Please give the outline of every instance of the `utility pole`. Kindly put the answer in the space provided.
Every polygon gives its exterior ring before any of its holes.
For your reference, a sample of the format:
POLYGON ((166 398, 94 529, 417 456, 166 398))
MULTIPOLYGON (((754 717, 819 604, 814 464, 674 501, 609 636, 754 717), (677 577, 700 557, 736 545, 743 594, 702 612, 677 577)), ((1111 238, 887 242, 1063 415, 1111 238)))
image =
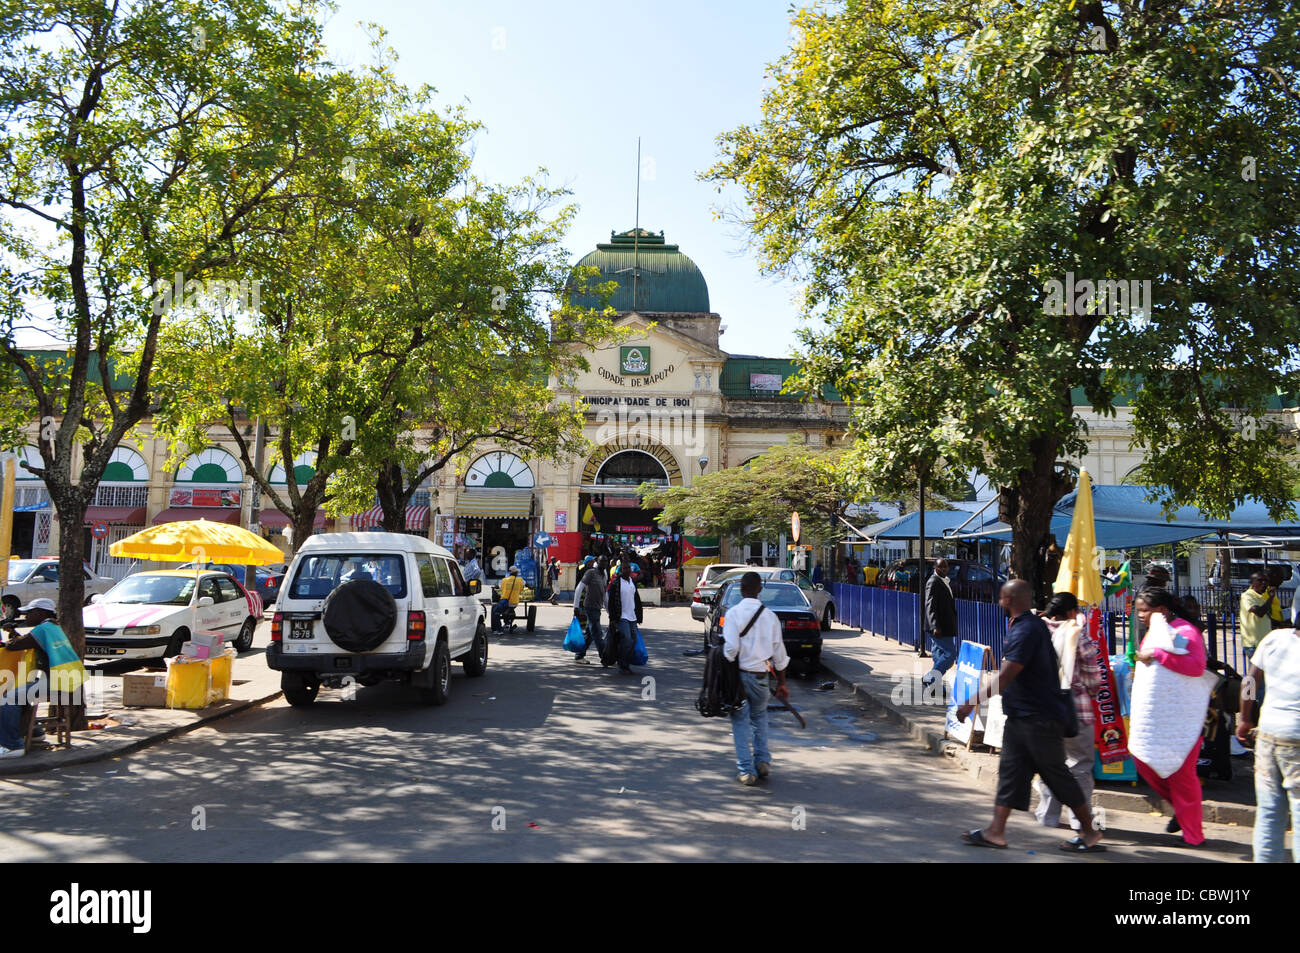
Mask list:
MULTIPOLYGON (((260 535, 260 487, 254 475, 250 492, 250 513, 248 530, 255 535, 260 535)), ((254 459, 255 474, 261 475, 264 465, 265 446, 262 420, 260 416, 256 419, 255 428, 254 459)), ((245 587, 251 591, 256 590, 256 567, 248 564, 245 568, 245 587)), ((292 466, 292 461, 285 461, 286 480, 289 466, 292 466)))

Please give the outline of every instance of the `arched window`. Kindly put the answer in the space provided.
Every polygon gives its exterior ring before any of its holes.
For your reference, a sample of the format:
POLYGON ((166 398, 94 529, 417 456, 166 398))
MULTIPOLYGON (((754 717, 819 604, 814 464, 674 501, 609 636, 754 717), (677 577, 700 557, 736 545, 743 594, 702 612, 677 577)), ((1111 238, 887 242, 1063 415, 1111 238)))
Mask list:
POLYGON ((483 487, 497 489, 520 488, 531 488, 536 485, 532 469, 519 456, 503 451, 492 451, 479 457, 467 470, 465 478, 465 487, 470 488, 483 487))
POLYGON ((595 481, 596 485, 629 485, 634 486, 646 482, 664 485, 668 484, 668 473, 662 463, 650 454, 637 450, 627 450, 615 454, 608 458, 600 468, 595 481))
POLYGON ((183 462, 176 475, 175 482, 180 483, 215 484, 239 484, 242 479, 242 471, 236 458, 226 450, 219 448, 209 448, 197 453, 192 454, 183 462))
MULTIPOLYGON (((300 487, 310 481, 315 475, 315 463, 318 455, 313 451, 305 451, 293 460, 293 470, 296 482, 300 487)), ((270 472, 268 480, 272 485, 285 485, 287 481, 286 471, 282 463, 275 465, 270 472)))

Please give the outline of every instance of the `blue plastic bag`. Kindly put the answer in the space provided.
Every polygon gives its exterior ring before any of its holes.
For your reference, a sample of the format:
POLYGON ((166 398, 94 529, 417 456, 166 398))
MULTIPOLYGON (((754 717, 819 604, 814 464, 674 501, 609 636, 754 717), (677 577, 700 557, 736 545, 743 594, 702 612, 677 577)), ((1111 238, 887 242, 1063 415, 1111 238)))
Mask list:
POLYGON ((632 664, 643 666, 648 663, 648 654, 639 629, 638 627, 636 642, 634 648, 632 664))
POLYGON ((575 617, 571 622, 563 643, 563 649, 576 653, 584 651, 586 643, 586 638, 580 621, 575 617))

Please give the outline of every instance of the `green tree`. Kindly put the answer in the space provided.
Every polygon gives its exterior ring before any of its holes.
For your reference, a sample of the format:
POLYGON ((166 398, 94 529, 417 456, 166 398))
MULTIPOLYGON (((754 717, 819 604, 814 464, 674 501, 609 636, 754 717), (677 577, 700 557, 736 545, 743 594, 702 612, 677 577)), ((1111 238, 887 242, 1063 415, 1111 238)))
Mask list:
POLYGON ((0 405, 0 428, 8 445, 25 442, 24 429, 36 420, 42 466, 30 468, 45 481, 61 525, 59 617, 78 651, 85 651, 81 617, 84 514, 115 448, 152 409, 156 349, 168 313, 151 289, 171 288, 177 274, 186 295, 211 278, 246 279, 245 252, 262 213, 293 204, 285 179, 322 138, 325 102, 335 79, 320 53, 319 4, 302 2, 289 11, 264 0, 204 0, 123 4, 83 0, 53 0, 37 3, 0 2, 0 207, 0 405), (45 359, 19 348, 19 335, 34 328, 67 341, 66 358, 45 359), (112 367, 127 347, 135 349, 134 375, 122 385, 112 367))
POLYGON ((853 498, 843 477, 841 450, 816 450, 793 442, 773 447, 740 467, 732 467, 697 477, 690 486, 662 487, 644 483, 640 489, 644 506, 664 508, 656 519, 664 527, 679 523, 695 534, 759 541, 789 534, 792 511, 801 514, 801 541, 817 544, 833 544, 845 535, 844 517, 853 498))
POLYGON ((213 424, 228 434, 264 497, 291 520, 294 549, 309 535, 318 507, 337 515, 370 507, 379 487, 388 528, 402 528, 407 501, 422 481, 478 439, 494 438, 535 445, 540 453, 561 453, 581 439, 577 414, 551 410, 546 374, 586 367, 585 357, 559 343, 576 339, 596 346, 612 329, 607 317, 565 305, 564 290, 571 269, 559 239, 574 213, 571 207, 554 208, 566 193, 531 179, 507 188, 483 184, 470 171, 470 143, 478 127, 457 109, 441 116, 432 107, 432 90, 410 91, 395 81, 385 57, 332 102, 338 134, 330 153, 301 169, 295 180, 306 199, 263 234, 259 253, 270 278, 256 314, 194 314, 168 327, 159 364, 168 395, 155 419, 177 454, 204 443, 213 424), (315 474, 302 485, 287 465, 285 487, 273 487, 257 465, 247 430, 253 418, 265 419, 273 432, 269 463, 291 461, 306 450, 316 454, 315 474))
POLYGON ((939 460, 985 472, 1000 489, 1000 516, 1013 526, 1013 571, 1037 584, 1035 550, 1049 529, 1052 506, 1072 485, 1062 461, 1086 449, 1075 393, 1100 412, 1113 414, 1118 394, 1131 393, 1135 430, 1164 503, 1192 503, 1216 515, 1252 494, 1283 516, 1297 471, 1277 425, 1263 418, 1270 397, 1295 388, 1298 291, 1300 32, 1296 7, 1265 1, 1178 0, 1157 4, 953 1, 879 4, 850 0, 795 13, 799 39, 774 67, 761 122, 724 134, 712 181, 740 183, 748 202, 742 216, 761 250, 764 267, 806 277, 808 325, 806 381, 833 384, 855 404, 854 424, 862 438, 855 464, 875 479, 898 482, 914 463, 939 460), (1244 430, 1243 415, 1261 422, 1244 430))

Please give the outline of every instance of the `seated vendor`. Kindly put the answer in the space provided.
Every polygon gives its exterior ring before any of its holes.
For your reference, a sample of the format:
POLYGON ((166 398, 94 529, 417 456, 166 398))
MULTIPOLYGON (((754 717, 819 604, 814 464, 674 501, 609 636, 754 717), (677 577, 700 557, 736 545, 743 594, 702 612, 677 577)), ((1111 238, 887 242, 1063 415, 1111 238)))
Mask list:
MULTIPOLYGON (((25 635, 10 638, 4 647, 12 651, 38 649, 43 653, 51 698, 56 700, 67 695, 77 696, 85 681, 86 675, 83 663, 67 636, 55 622, 56 608, 51 599, 38 599, 18 610, 26 613, 28 623, 34 627, 25 635)), ((25 753, 24 741, 21 735, 21 705, 27 696, 29 688, 38 681, 39 675, 22 686, 15 686, 0 695, 0 758, 18 757, 25 753)), ((13 622, 3 625, 11 636, 16 636, 13 622)))

